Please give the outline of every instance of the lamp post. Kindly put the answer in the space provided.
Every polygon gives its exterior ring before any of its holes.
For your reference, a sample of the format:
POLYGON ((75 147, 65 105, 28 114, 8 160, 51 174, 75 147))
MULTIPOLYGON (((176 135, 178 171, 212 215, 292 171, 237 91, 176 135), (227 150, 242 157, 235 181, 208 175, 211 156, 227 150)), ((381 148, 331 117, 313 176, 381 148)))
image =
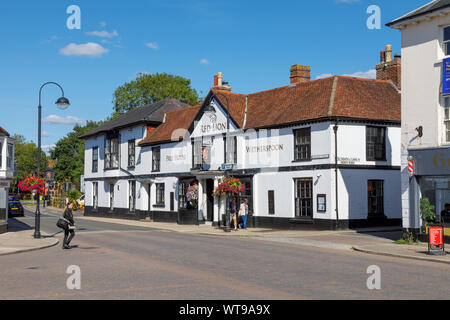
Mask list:
MULTIPOLYGON (((70 103, 68 99, 64 97, 64 92, 62 88, 58 83, 52 82, 47 82, 41 86, 39 93, 38 119, 38 145, 37 168, 37 175, 40 176, 41 162, 41 126, 42 110, 41 101, 42 91, 44 87, 50 84, 56 85, 61 89, 62 93, 62 97, 59 98, 56 103, 59 109, 63 110, 67 109, 70 105, 70 103)), ((35 228, 34 239, 41 239, 40 226, 40 195, 38 194, 36 207, 35 220, 35 228)))
MULTIPOLYGON (((225 164, 228 164, 229 152, 229 142, 230 122, 229 101, 228 97, 225 95, 221 93, 214 93, 213 91, 213 97, 217 98, 218 94, 226 100, 227 116, 227 124, 226 143, 225 164)), ((229 209, 228 200, 229 202, 228 192, 226 195, 226 226, 224 227, 227 227, 230 221, 229 214, 229 209)), ((215 108, 210 105, 205 108, 204 113, 209 114, 215 114, 216 112, 215 108)), ((220 211, 218 214, 218 225, 220 229, 220 213, 220 211)))

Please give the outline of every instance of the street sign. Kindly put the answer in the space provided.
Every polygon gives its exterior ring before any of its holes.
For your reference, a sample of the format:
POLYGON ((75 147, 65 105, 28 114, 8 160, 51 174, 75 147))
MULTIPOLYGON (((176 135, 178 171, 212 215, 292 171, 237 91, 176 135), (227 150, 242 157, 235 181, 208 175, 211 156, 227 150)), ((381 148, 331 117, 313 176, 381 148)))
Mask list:
POLYGON ((428 253, 430 254, 437 255, 446 255, 445 249, 444 238, 444 227, 442 226, 432 226, 434 227, 429 227, 429 249, 428 253))
POLYGON ((233 170, 234 166, 233 164, 222 164, 221 169, 222 171, 226 171, 233 170))
POLYGON ((54 180, 54 171, 52 170, 46 170, 45 175, 45 181, 48 182, 53 182, 54 180))

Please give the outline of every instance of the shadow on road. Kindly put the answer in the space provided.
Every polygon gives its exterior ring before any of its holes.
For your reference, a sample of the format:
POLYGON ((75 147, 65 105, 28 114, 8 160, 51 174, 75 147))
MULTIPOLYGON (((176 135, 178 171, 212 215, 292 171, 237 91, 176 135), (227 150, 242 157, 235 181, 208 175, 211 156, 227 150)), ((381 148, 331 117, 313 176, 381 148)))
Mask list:
POLYGON ((17 232, 29 230, 33 230, 35 228, 33 227, 32 227, 27 224, 17 220, 14 218, 10 218, 8 221, 8 232, 17 232))

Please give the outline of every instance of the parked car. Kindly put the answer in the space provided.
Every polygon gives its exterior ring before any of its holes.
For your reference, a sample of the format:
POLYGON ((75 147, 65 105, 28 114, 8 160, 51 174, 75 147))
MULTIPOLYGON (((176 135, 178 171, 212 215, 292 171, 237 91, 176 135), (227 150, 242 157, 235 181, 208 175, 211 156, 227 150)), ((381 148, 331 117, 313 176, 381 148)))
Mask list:
POLYGON ((19 196, 15 194, 9 194, 8 197, 8 201, 17 201, 19 200, 19 196))
POLYGON ((24 209, 22 205, 19 201, 12 201, 8 203, 8 216, 11 217, 24 217, 24 209))

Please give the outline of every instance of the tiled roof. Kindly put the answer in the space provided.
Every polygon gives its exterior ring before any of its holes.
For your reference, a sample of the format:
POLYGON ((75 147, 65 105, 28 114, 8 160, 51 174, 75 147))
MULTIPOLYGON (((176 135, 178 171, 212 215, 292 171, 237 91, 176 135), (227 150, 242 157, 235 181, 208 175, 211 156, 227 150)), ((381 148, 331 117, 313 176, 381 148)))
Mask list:
POLYGON ((154 123, 158 124, 162 123, 166 112, 188 107, 188 105, 183 103, 176 99, 168 98, 152 104, 142 106, 134 109, 124 114, 117 118, 107 122, 81 136, 81 138, 85 138, 121 128, 135 125, 141 123, 154 123))
POLYGON ((10 136, 8 132, 4 129, 1 127, 0 128, 0 136, 5 136, 9 137, 10 136))
MULTIPOLYGON (((328 118, 343 118, 401 122, 401 95, 393 85, 388 81, 339 76, 326 78, 247 95, 234 93, 222 90, 212 89, 208 97, 215 96, 226 110, 227 103, 231 117, 240 128, 248 129, 266 128, 328 118), (244 128, 245 114, 247 108, 247 114, 246 123, 244 128)), ((169 141, 173 130, 181 128, 188 130, 201 107, 195 107, 182 110, 173 111, 167 114, 166 122, 155 130, 151 136, 144 140, 140 144, 152 144, 169 141)))
POLYGON ((410 20, 439 10, 450 7, 450 0, 434 0, 419 8, 414 10, 411 12, 387 24, 387 26, 392 26, 405 21, 410 20))
POLYGON ((190 107, 177 110, 166 113, 165 122, 159 126, 147 137, 138 144, 140 145, 149 145, 158 143, 174 141, 178 141, 184 138, 186 130, 190 127, 201 108, 201 106, 194 107, 190 107))

